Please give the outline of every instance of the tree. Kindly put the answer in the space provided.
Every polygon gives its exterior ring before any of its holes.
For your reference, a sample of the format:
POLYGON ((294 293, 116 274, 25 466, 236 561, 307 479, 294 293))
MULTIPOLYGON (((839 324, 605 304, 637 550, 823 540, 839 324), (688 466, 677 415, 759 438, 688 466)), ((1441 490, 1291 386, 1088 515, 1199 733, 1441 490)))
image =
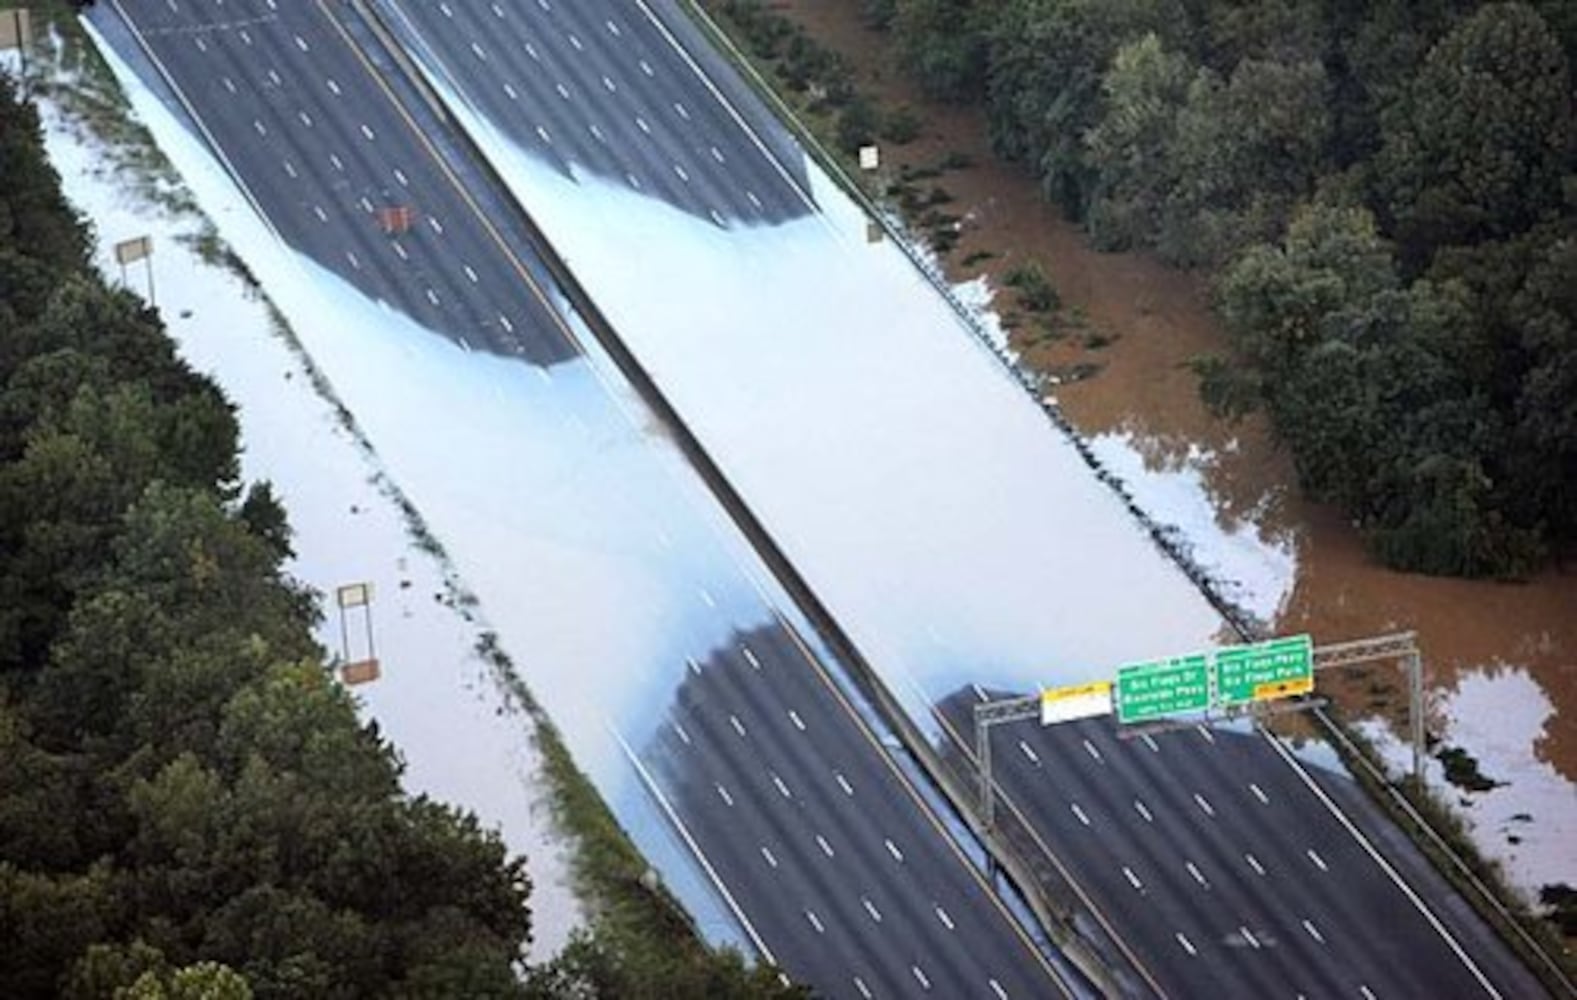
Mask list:
POLYGON ((891 24, 901 66, 916 79, 925 95, 936 100, 961 101, 978 98, 983 89, 987 42, 981 23, 992 10, 972 0, 897 0, 891 24))
POLYGON ((27 256, 54 270, 79 270, 86 267, 89 232, 59 190, 59 179, 44 153, 40 124, 35 105, 17 101, 14 86, 8 78, 0 74, 0 176, 6 179, 0 190, 0 247, 27 247, 27 256))
MULTIPOLYGON (((1462 281, 1417 281, 1403 287, 1367 211, 1317 202, 1296 215, 1281 246, 1253 246, 1225 275, 1217 289, 1222 311, 1280 434, 1291 446, 1300 483, 1312 497, 1336 503, 1355 520, 1383 561, 1401 568, 1452 575, 1517 574, 1532 566, 1542 549, 1539 527, 1515 516, 1502 456, 1508 451, 1507 422, 1482 386, 1461 363, 1476 336, 1473 292, 1462 281)), ((1241 383, 1209 370, 1212 392, 1241 383)))
POLYGON ((1303 355, 1328 336, 1328 324, 1348 309, 1397 286, 1389 248, 1379 236, 1373 216, 1365 209, 1316 202, 1295 214, 1279 247, 1261 243, 1247 249, 1217 282, 1217 303, 1240 354, 1273 383, 1290 374, 1303 355))
POLYGON ((213 962, 200 962, 163 975, 151 970, 137 978, 125 993, 125 1000, 252 1000, 254 993, 245 979, 228 966, 213 962))
POLYGON ((54 638, 76 591, 89 581, 113 532, 121 481, 112 465, 78 436, 44 431, 33 437, 19 460, 0 468, 0 596, 0 671, 42 663, 48 643, 54 638))
POLYGON ((1236 250, 1256 240, 1275 239, 1297 204, 1313 193, 1314 183, 1327 167, 1325 146, 1329 133, 1326 75, 1319 61, 1288 63, 1248 59, 1239 63, 1225 84, 1208 71, 1196 75, 1178 119, 1171 158, 1176 179, 1167 205, 1158 248, 1170 260, 1187 265, 1216 264, 1229 260, 1236 250))
POLYGON ((238 512, 239 518, 253 534, 267 545, 277 558, 282 561, 293 558, 295 553, 291 545, 292 531, 285 512, 268 480, 253 482, 248 488, 238 512))
POLYGON ((58 818, 71 813, 82 793, 82 776, 75 760, 43 751, 32 742, 29 723, 11 706, 0 700, 0 856, 24 869, 48 871, 66 870, 85 862, 91 855, 83 847, 92 840, 90 831, 78 825, 59 825, 58 818))
POLYGON ((67 1000, 100 1000, 105 997, 117 996, 118 991, 131 987, 146 972, 164 973, 169 969, 163 953, 139 938, 126 944, 112 944, 98 943, 90 945, 72 965, 60 994, 67 1000))
POLYGON ((1086 224, 1093 241, 1103 248, 1115 249, 1152 244, 1178 179, 1174 151, 1179 116, 1197 70, 1185 55, 1166 51, 1153 31, 1119 49, 1102 81, 1102 108, 1100 120, 1085 136, 1088 161, 1096 177, 1086 224))
POLYGON ((1439 247, 1505 237, 1522 231, 1561 205, 1562 178, 1571 165, 1573 115, 1568 67, 1563 52, 1536 10, 1521 2, 1485 5, 1441 40, 1430 52, 1423 67, 1402 98, 1384 115, 1382 147, 1373 168, 1374 184, 1411 269, 1420 269, 1439 247))
POLYGON ((1041 178, 1047 195, 1081 219, 1096 178, 1084 158, 1083 138, 1099 119, 1102 78, 1120 46, 1151 31, 1172 51, 1190 51, 1191 23, 1179 0, 1020 0, 1009 3, 993 20, 988 51, 986 106, 993 144, 1001 155, 1030 164, 1041 178))
POLYGON ((1525 498, 1528 517, 1544 517, 1555 540, 1568 544, 1577 539, 1577 280, 1577 237, 1569 235, 1554 239, 1538 256, 1512 303, 1512 314, 1521 318, 1520 346, 1528 360, 1514 407, 1516 448, 1510 452, 1520 459, 1513 474, 1515 495, 1525 498))
POLYGON ((1328 45, 1327 30, 1328 4, 1319 0, 1214 0, 1203 5, 1208 40, 1205 62, 1218 72, 1229 76, 1244 59, 1267 59, 1289 64, 1323 59, 1328 45))
POLYGON ((21 870, 8 861, 0 861, 0 939, 7 943, 0 951, 0 995, 17 999, 53 997, 65 967, 91 943, 103 936, 114 914, 110 876, 105 866, 99 865, 83 874, 43 874, 21 870))

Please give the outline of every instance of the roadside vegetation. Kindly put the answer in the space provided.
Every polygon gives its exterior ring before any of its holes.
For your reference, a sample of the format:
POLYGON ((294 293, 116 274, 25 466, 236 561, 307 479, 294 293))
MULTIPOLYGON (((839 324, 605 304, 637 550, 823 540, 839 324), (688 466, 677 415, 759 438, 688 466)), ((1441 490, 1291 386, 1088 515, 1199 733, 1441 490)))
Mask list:
POLYGON ((522 953, 532 931, 528 869, 470 814, 399 790, 400 757, 372 725, 362 725, 311 634, 319 618, 317 598, 283 573, 292 540, 286 516, 267 484, 239 481, 236 414, 213 383, 181 362, 154 309, 103 282, 90 265, 91 227, 73 214, 44 155, 36 112, 0 75, 0 942, 0 995, 11 997, 581 996, 792 996, 770 969, 750 969, 737 953, 707 950, 674 902, 644 874, 638 855, 566 754, 547 755, 564 822, 579 832, 577 873, 588 888, 590 923, 555 960, 528 967, 522 953))
MULTIPOLYGON (((1357 525, 1377 558, 1394 568, 1440 575, 1520 577, 1570 553, 1577 540, 1577 366, 1577 146, 1572 73, 1577 23, 1570 4, 1447 2, 1420 7, 1397 0, 1355 6, 1324 0, 1248 4, 1225 0, 861 0, 867 21, 890 33, 902 65, 927 97, 981 107, 997 152, 1036 174, 1045 192, 1104 249, 1143 248, 1209 277, 1233 351, 1194 360, 1205 401, 1227 418, 1267 411, 1309 497, 1338 505, 1357 525)), ((902 142, 882 126, 907 109, 882 109, 854 87, 848 63, 762 0, 714 0, 708 4, 816 131, 846 156, 868 141, 902 142)), ((916 182, 942 173, 899 177, 885 192, 941 255, 957 243, 959 219, 916 182)))
POLYGON ((997 151, 1037 174, 1045 192, 1104 248, 1142 248, 1210 276, 1234 352, 1196 362, 1206 399, 1221 414, 1267 410, 1309 496, 1338 504, 1360 528, 1376 556, 1393 567, 1436 574, 1518 576, 1570 551, 1577 536, 1577 157, 1571 74, 1577 25, 1570 3, 1340 3, 1329 0, 1118 0, 864 0, 867 18, 890 31, 903 65, 927 95, 982 107, 997 151))

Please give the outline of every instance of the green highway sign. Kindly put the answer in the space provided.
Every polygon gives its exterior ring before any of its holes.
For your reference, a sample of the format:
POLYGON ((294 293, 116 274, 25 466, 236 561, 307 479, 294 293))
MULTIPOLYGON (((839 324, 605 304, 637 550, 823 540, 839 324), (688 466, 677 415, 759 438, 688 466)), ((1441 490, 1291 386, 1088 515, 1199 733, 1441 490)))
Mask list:
POLYGON ((1244 646, 1223 647, 1214 653, 1216 702, 1221 708, 1306 693, 1313 689, 1313 646, 1311 637, 1305 634, 1244 646))
POLYGON ((1116 687, 1116 708, 1119 722, 1125 724, 1174 715, 1206 711, 1211 705, 1209 658, 1203 653, 1164 660, 1136 663, 1119 668, 1116 687))

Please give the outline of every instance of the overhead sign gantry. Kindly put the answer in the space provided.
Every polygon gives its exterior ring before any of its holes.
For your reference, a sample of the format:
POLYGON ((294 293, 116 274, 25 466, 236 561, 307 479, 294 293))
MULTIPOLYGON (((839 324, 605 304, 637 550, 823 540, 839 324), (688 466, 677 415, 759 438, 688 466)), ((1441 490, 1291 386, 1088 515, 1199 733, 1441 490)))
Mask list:
POLYGON ((1198 714, 1309 693, 1313 688, 1313 644, 1310 635, 1304 634, 1166 659, 1123 665, 1117 672, 1114 706, 1119 722, 1126 725, 1181 715, 1198 714))

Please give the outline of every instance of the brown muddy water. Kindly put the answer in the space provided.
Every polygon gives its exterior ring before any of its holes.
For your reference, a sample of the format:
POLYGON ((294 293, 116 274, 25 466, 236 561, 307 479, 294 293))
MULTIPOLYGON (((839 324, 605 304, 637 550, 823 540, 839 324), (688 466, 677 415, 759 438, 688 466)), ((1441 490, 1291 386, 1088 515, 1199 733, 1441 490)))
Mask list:
MULTIPOLYGON (((1279 633, 1310 631, 1321 644, 1404 629, 1416 630, 1424 652, 1430 733, 1473 756, 1489 789, 1474 791, 1445 784, 1441 766, 1431 767, 1436 783, 1469 820, 1479 843, 1526 893, 1555 881, 1577 885, 1577 681, 1577 572, 1552 570, 1519 584, 1431 578, 1387 570, 1368 557, 1356 532, 1337 512, 1299 497, 1289 460, 1259 419, 1231 425, 1212 418, 1200 403, 1188 359, 1225 349, 1201 279, 1172 270, 1147 255, 1098 253, 1040 195, 1032 178, 992 157, 982 115, 972 111, 927 103, 905 83, 882 36, 864 28, 856 2, 787 0, 774 5, 856 66, 861 87, 887 110, 908 106, 923 125, 915 141, 882 149, 884 179, 895 180, 901 168, 935 166, 951 154, 966 154, 973 165, 919 183, 946 191, 945 211, 960 218, 960 240, 942 260, 953 281, 982 278, 999 291, 993 305, 1013 329, 1010 342, 1026 365, 1053 376, 1057 404, 1102 458, 1130 484, 1143 507, 1163 523, 1176 523, 1208 566, 1221 551, 1218 570, 1244 584, 1223 588, 1279 633), (1026 261, 1040 264, 1061 299, 1060 309, 1039 315, 1022 308, 1003 278, 1026 261)), ((1394 672, 1381 668, 1321 683, 1351 717, 1371 717, 1383 744, 1405 712, 1405 686, 1394 672)), ((1401 760, 1396 744, 1381 748, 1401 760)))

